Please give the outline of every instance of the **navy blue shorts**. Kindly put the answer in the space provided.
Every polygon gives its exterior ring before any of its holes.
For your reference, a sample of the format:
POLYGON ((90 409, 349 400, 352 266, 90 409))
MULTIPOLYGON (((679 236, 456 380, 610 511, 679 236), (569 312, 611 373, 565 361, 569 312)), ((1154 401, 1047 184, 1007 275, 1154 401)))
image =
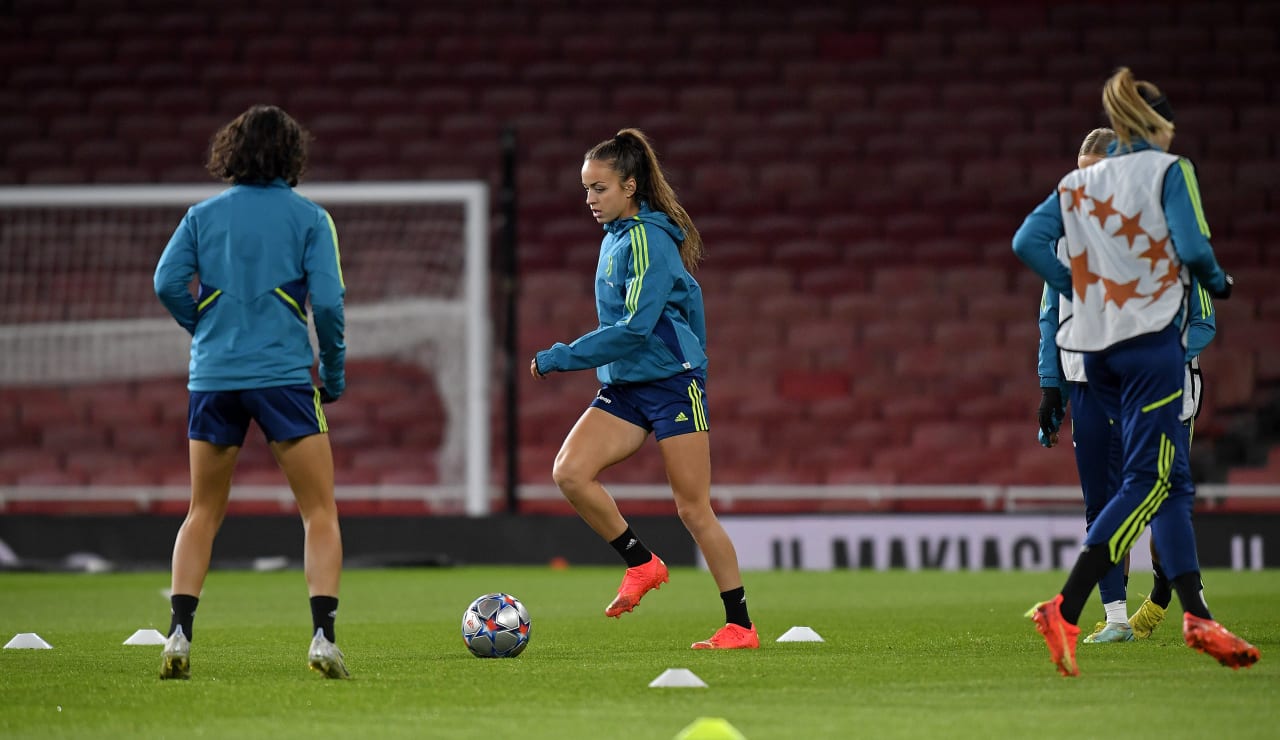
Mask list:
POLYGON ((219 445, 242 446, 251 420, 257 422, 268 442, 279 442, 327 432, 328 426, 321 405, 319 391, 308 384, 235 391, 190 392, 188 423, 188 435, 190 439, 204 441, 219 445))
POLYGON ((648 431, 653 431, 657 440, 677 435, 709 430, 704 375, 696 371, 690 371, 667 379, 649 382, 602 386, 591 405, 648 431))

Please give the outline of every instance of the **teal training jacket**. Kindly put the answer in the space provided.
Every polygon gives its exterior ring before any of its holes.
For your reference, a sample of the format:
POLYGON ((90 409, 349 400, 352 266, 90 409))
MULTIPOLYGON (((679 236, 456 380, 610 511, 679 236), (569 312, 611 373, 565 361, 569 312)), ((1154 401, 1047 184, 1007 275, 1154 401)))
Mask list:
POLYGON ((319 344, 320 378, 330 395, 336 398, 345 390, 344 287, 336 229, 327 211, 297 193, 280 179, 264 185, 239 184, 189 208, 161 255, 153 278, 156 294, 178 323, 192 335, 188 388, 193 391, 243 390, 310 383, 314 354, 308 331, 307 306, 310 302, 319 344), (193 297, 188 286, 199 275, 199 293, 193 297))
POLYGON ((665 213, 651 210, 647 202, 642 202, 638 215, 606 223, 595 279, 595 294, 599 327, 569 344, 559 343, 535 355, 539 373, 595 368, 601 384, 624 384, 665 379, 690 370, 705 372, 707 365, 705 313, 700 285, 684 267, 677 246, 685 236, 665 213))

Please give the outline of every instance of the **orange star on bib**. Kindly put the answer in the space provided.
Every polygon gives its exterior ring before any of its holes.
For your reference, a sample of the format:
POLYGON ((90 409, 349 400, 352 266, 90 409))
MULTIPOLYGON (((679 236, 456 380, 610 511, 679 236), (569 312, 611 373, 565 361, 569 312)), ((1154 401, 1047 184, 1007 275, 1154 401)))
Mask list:
POLYGON ((1110 301, 1120 308, 1131 298, 1142 297, 1142 294, 1137 292, 1137 288, 1139 281, 1136 279, 1127 283, 1119 283, 1108 279, 1104 277, 1100 279, 1104 287, 1104 303, 1110 301))
POLYGON ((1123 213, 1119 213, 1121 224, 1120 228, 1112 236, 1123 236, 1127 238, 1129 247, 1132 248, 1136 237, 1147 234, 1144 229, 1140 226, 1141 211, 1138 214, 1132 217, 1125 216, 1123 213))
POLYGON ((1159 240, 1152 238, 1148 234, 1149 245, 1147 249, 1139 255, 1139 258, 1144 258, 1149 260, 1152 267, 1161 259, 1166 259, 1168 255, 1166 248, 1169 241, 1168 237, 1159 240))
POLYGON ((1094 206, 1090 214, 1098 219, 1100 228, 1105 228, 1105 224, 1109 217, 1119 212, 1111 205, 1115 195, 1113 195, 1104 200, 1090 196, 1094 206))
POLYGON ((1095 283, 1099 280, 1099 276, 1090 271, 1088 265, 1087 250, 1070 258, 1070 267, 1073 291, 1081 302, 1085 300, 1085 294, 1088 286, 1095 283))

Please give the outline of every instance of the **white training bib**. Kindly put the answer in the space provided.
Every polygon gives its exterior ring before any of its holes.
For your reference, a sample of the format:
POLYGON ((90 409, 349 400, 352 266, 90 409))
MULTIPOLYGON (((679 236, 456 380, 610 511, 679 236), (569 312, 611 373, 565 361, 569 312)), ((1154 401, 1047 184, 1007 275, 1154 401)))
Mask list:
POLYGON ((1172 245, 1162 206, 1163 179, 1178 157, 1153 149, 1108 158, 1088 168, 1073 171, 1060 180, 1058 190, 1065 231, 1065 261, 1072 273, 1071 307, 1056 337, 1061 349, 1087 352, 1103 350, 1119 342, 1168 327, 1181 308, 1185 291, 1182 265, 1172 245))

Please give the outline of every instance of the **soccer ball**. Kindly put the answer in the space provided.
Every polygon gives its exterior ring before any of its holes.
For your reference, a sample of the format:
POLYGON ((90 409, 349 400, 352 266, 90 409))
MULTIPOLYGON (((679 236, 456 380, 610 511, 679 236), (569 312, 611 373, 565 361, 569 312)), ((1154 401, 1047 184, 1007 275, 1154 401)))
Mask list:
POLYGON ((528 645, 531 627, 531 620, 525 607, 515 596, 503 593, 490 593, 475 599, 467 608, 462 616, 461 629, 464 643, 473 655, 483 658, 505 658, 518 656, 528 645))

